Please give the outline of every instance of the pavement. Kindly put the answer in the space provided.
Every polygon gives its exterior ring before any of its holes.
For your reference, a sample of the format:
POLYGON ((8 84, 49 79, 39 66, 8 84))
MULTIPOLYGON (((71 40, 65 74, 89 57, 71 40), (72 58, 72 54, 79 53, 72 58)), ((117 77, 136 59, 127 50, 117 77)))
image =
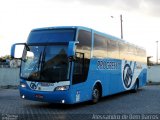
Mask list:
POLYGON ((125 92, 110 96, 105 97, 101 99, 99 103, 93 105, 88 102, 73 105, 53 104, 34 101, 32 101, 24 100, 20 98, 18 89, 0 89, 0 119, 5 120, 39 120, 53 120, 57 119, 64 120, 75 120, 96 119, 111 119, 111 117, 117 119, 148 119, 146 118, 153 119, 160 119, 160 85, 147 85, 142 88, 141 87, 137 93, 125 92))

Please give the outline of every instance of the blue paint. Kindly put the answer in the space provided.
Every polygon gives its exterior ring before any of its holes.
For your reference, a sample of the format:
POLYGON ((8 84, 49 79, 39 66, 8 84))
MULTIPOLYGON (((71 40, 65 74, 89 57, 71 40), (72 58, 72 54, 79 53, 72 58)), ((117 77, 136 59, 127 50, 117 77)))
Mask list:
MULTIPOLYGON (((30 81, 34 81, 30 85, 28 84, 26 79, 22 78, 20 82, 26 84, 26 88, 21 88, 23 87, 19 86, 20 96, 24 95, 25 99, 37 101, 56 103, 62 103, 62 99, 63 101, 64 99, 66 104, 72 104, 90 100, 92 100, 92 91, 94 86, 98 81, 102 86, 102 96, 105 96, 121 92, 132 89, 132 85, 133 77, 136 73, 140 75, 137 76, 139 80, 139 87, 141 87, 145 85, 146 84, 147 74, 146 64, 140 63, 139 64, 143 66, 139 71, 136 69, 138 62, 123 60, 111 58, 94 58, 92 57, 93 53, 94 39, 94 33, 96 33, 104 36, 111 40, 118 41, 123 41, 118 38, 93 30, 89 28, 77 26, 70 26, 66 27, 59 27, 41 28, 32 30, 28 39, 27 44, 37 44, 41 43, 42 46, 45 43, 49 43, 48 46, 52 43, 56 44, 57 43, 68 43, 69 47, 67 55, 72 57, 75 53, 75 48, 76 50, 75 43, 77 42, 78 30, 82 29, 85 30, 90 31, 92 35, 91 54, 90 59, 89 70, 86 81, 81 83, 72 85, 72 80, 74 64, 74 61, 70 62, 69 77, 68 81, 69 80, 71 84, 69 85, 69 89, 62 91, 55 91, 55 87, 53 91, 46 91, 36 90, 37 86, 38 86, 38 82, 35 82, 34 80, 30 80, 30 81), (124 87, 124 81, 129 81, 130 78, 131 82, 128 86, 124 87), (57 34, 57 30, 61 30, 63 32, 67 30, 67 29, 70 30, 62 34, 59 31, 57 34), (127 69, 126 75, 124 75, 125 70, 123 69, 127 69), (40 96, 40 98, 39 98, 35 96, 40 96), (132 65, 133 63, 133 68, 131 67, 132 65), (73 50, 70 49, 73 47, 73 50), (125 78, 123 77, 126 76, 125 78)), ((15 46, 13 45, 11 54, 14 55, 14 52, 15 46)), ((41 63, 44 59, 38 59, 41 63)), ((47 46, 46 44, 43 46, 47 46)))

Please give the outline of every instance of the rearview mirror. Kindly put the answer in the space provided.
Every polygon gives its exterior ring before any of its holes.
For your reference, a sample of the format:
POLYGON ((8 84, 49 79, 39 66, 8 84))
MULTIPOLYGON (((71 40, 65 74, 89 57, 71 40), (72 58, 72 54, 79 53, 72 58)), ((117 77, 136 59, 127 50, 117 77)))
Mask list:
POLYGON ((17 44, 13 44, 11 48, 11 57, 14 58, 21 59, 22 57, 23 51, 25 47, 27 51, 28 49, 29 51, 29 47, 24 43, 15 43, 17 44))

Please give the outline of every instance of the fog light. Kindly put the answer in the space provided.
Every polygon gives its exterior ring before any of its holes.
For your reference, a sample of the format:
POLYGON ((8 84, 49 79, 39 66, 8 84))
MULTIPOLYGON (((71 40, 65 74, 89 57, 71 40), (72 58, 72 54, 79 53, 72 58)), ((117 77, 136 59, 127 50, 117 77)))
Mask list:
POLYGON ((22 96, 23 100, 25 97, 23 94, 22 96))
POLYGON ((20 85, 22 88, 26 88, 26 84, 22 83, 20 83, 20 85))
POLYGON ((65 103, 65 100, 62 100, 62 103, 65 103))

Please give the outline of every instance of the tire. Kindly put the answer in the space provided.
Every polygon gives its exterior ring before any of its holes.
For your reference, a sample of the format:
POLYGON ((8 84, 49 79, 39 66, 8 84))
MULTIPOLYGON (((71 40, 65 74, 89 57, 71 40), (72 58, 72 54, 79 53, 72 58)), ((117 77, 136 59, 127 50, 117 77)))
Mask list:
POLYGON ((134 87, 131 91, 132 93, 136 93, 138 90, 139 86, 138 81, 136 81, 134 87))
POLYGON ((95 85, 92 92, 92 103, 94 104, 98 103, 98 102, 100 98, 100 90, 98 86, 96 85, 95 85))

